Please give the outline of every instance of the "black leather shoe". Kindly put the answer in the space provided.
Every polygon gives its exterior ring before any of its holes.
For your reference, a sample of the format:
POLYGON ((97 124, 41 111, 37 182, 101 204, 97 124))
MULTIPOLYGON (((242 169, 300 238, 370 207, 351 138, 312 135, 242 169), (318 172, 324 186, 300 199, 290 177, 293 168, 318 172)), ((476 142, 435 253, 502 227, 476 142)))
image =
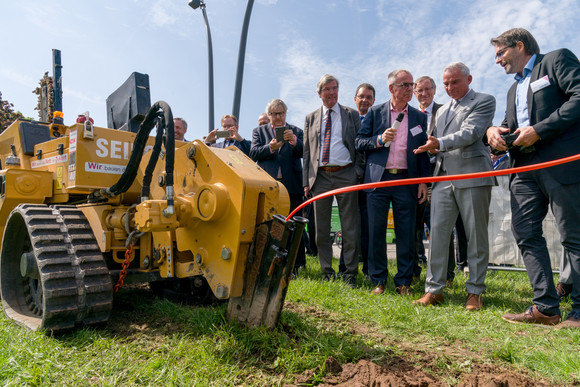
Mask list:
POLYGON ((343 275, 342 279, 351 289, 355 289, 356 287, 356 276, 352 275, 343 275))

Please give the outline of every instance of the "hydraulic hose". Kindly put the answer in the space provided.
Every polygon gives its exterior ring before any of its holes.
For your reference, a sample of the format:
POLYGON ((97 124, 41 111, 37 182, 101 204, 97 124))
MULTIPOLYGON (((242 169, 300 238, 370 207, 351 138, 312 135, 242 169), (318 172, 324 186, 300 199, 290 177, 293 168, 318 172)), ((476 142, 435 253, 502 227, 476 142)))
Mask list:
POLYGON ((573 161, 580 160, 580 154, 575 155, 551 161, 535 164, 520 167, 497 170, 473 173, 452 175, 438 176, 419 178, 410 178, 355 185, 329 191, 307 200, 291 212, 286 218, 288 222, 296 213, 306 206, 318 200, 338 194, 374 188, 378 188, 405 185, 411 185, 425 183, 469 179, 512 174, 541 169, 566 163, 573 161))
MULTIPOLYGON (((165 129, 167 134, 165 147, 166 149, 166 182, 168 187, 173 186, 174 157, 175 148, 173 118, 171 110, 168 104, 163 101, 158 101, 151 106, 139 128, 133 146, 133 150, 126 168, 122 175, 114 185, 108 188, 97 190, 89 195, 89 202, 96 202, 120 195, 128 190, 133 183, 137 175, 139 167, 149 135, 153 127, 157 126, 157 132, 156 141, 144 177, 144 182, 148 181, 146 190, 148 195, 152 174, 161 150, 163 134, 165 129)), ((145 189, 145 183, 142 188, 145 189)))

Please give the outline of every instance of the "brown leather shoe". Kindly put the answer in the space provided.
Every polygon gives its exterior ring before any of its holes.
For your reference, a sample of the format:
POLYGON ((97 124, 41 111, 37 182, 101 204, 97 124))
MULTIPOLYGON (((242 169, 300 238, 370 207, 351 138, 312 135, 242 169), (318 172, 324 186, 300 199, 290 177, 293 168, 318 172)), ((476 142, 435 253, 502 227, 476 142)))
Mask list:
POLYGON ((566 319, 566 320, 559 325, 559 328, 572 328, 579 329, 580 327, 580 313, 576 312, 571 312, 566 319))
POLYGON ((406 296, 412 296, 412 292, 410 286, 402 285, 396 287, 396 292, 401 295, 406 296))
POLYGON ((427 292, 421 297, 421 298, 412 302, 412 304, 423 305, 421 306, 436 305, 441 303, 445 300, 443 294, 435 294, 427 292))
POLYGON ((482 300, 480 295, 473 294, 469 293, 467 297, 466 306, 466 310, 471 311, 475 311, 481 309, 483 306, 482 300))
POLYGON ((533 324, 554 325, 558 324, 562 320, 560 315, 549 316, 544 314, 540 312, 534 304, 524 312, 519 314, 506 314, 502 316, 503 319, 511 323, 529 323, 533 324))
POLYGON ((377 285, 371 292, 371 294, 376 295, 380 295, 384 293, 384 285, 377 285))

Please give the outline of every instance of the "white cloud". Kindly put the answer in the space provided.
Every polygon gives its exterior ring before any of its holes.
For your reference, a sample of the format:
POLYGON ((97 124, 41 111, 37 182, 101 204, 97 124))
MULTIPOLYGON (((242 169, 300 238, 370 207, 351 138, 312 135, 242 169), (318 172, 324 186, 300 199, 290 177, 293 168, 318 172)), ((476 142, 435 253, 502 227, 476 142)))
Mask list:
POLYGON ((177 19, 176 15, 177 11, 177 7, 176 3, 170 0, 157 0, 152 6, 151 10, 148 15, 153 24, 159 27, 162 27, 174 25, 177 19))

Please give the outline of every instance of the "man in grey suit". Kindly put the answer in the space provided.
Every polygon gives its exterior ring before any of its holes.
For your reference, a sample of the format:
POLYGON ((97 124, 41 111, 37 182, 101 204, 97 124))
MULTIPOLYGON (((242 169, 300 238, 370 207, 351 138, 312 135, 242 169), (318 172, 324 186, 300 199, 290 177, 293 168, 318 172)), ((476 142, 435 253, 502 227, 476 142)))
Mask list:
MULTIPOLYGON (((458 215, 463 219, 468 241, 469 275, 466 285, 468 295, 466 305, 467 310, 479 310, 482 306, 481 294, 485 291, 485 279, 489 258, 488 230, 489 208, 492 186, 497 184, 494 177, 440 182, 433 184, 431 211, 431 220, 432 230, 427 275, 424 295, 413 303, 423 305, 432 305, 444 302, 443 291, 446 280, 450 236, 458 215)), ((417 153, 428 151, 437 153, 434 176, 462 174, 493 170, 489 151, 482 140, 487 129, 492 123, 495 107, 495 100, 493 96, 473 91, 469 86, 472 80, 468 67, 464 63, 457 62, 449 65, 444 69, 443 80, 445 91, 453 99, 437 111, 434 135, 429 137, 427 144, 417 149, 417 153)))
MULTIPOLYGON (((428 115, 428 135, 432 137, 435 127, 435 118, 437 110, 444 105, 434 102, 434 96, 436 92, 436 85, 434 80, 428 76, 422 76, 415 81, 414 89, 414 93, 419 103, 419 109, 423 112, 428 115)), ((416 257, 417 263, 414 269, 414 277, 420 277, 421 269, 418 263, 426 263, 425 251, 423 243, 423 239, 424 223, 430 231, 431 230, 430 217, 430 200, 418 205, 417 213, 416 234, 416 257)), ((464 266, 467 261, 466 253, 467 247, 467 243, 462 221, 459 215, 455 226, 458 244, 457 249, 460 260, 464 266)), ((447 287, 451 286, 455 276, 455 246, 453 233, 450 240, 449 257, 447 273, 447 287)), ((436 156, 431 156, 431 176, 434 172, 436 156)), ((431 195, 428 194, 429 200, 431 195)), ((462 273, 464 268, 461 268, 462 273)), ((460 261, 458 258, 458 265, 460 261)))
MULTIPOLYGON (((319 81, 317 87, 319 96, 322 101, 322 107, 307 115, 305 120, 304 131, 303 184, 305 196, 316 195, 335 189, 358 184, 362 173, 362 158, 355 150, 355 138, 360 127, 360 118, 358 112, 352 108, 341 106, 338 102, 338 79, 326 73, 319 81)), ((355 287, 358 270, 357 240, 358 236, 358 203, 356 191, 337 195, 336 196, 343 235, 343 252, 346 270, 342 278, 351 287, 355 287)), ((333 196, 315 202, 316 241, 323 279, 333 279, 335 274, 332 263, 331 219, 333 196)))
MULTIPOLYGON (((497 150, 506 150, 508 143, 512 166, 519 167, 580 154, 580 64, 576 55, 567 49, 560 49, 541 55, 539 46, 532 34, 522 28, 513 28, 490 40, 495 49, 495 61, 509 74, 515 74, 516 80, 508 92, 505 119, 500 127, 490 127, 487 131, 488 142, 497 150), (500 135, 510 133, 514 138, 507 142, 500 135)), ((542 223, 550 207, 556 220, 563 247, 570 260, 572 281, 574 285, 571 293, 572 309, 560 327, 580 328, 580 285, 580 228, 577 223, 580 216, 580 202, 577 195, 580 190, 580 160, 548 168, 512 175, 510 183, 512 219, 512 231, 522 254, 534 294, 532 306, 522 313, 503 315, 507 321, 551 325, 558 324, 561 319, 558 295, 554 284, 549 254, 543 234, 542 223)))

